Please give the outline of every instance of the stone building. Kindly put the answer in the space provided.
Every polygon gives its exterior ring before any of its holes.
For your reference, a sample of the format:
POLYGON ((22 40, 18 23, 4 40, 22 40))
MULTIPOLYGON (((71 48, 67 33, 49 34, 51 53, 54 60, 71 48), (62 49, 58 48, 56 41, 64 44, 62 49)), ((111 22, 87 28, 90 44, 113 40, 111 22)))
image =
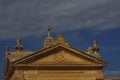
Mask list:
POLYGON ((34 52, 30 51, 24 51, 21 42, 20 38, 17 39, 17 42, 15 46, 15 51, 10 51, 8 46, 6 50, 5 68, 5 72, 4 74, 5 80, 103 80, 104 78, 102 70, 107 64, 105 61, 103 61, 99 53, 100 48, 99 47, 96 40, 94 40, 93 45, 93 47, 89 47, 87 51, 84 51, 78 50, 74 48, 66 41, 62 35, 59 35, 55 38, 57 39, 53 39, 50 34, 50 26, 48 26, 48 35, 45 40, 43 46, 40 50, 34 52))

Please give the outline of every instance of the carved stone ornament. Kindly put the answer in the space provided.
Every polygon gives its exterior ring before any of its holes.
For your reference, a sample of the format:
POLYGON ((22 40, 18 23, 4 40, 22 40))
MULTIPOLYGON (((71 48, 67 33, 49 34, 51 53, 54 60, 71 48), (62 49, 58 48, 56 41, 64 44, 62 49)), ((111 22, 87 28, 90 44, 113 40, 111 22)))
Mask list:
POLYGON ((65 55, 62 51, 62 53, 55 54, 54 57, 56 63, 63 63, 64 62, 66 58, 65 59, 65 55))

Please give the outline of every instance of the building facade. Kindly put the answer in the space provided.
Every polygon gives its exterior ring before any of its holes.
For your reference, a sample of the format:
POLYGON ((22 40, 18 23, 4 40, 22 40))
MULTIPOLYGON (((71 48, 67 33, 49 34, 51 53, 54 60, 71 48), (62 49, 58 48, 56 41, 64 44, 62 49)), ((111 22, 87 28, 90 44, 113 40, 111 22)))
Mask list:
POLYGON ((107 64, 105 61, 103 61, 99 53, 99 49, 100 50, 96 40, 94 40, 93 45, 93 47, 89 47, 87 51, 84 51, 78 50, 74 48, 66 41, 62 35, 59 35, 55 38, 57 39, 53 39, 50 34, 50 26, 48 26, 48 35, 45 40, 42 48, 39 50, 35 52, 31 51, 26 51, 22 50, 23 48, 22 44, 21 46, 21 42, 20 38, 17 39, 17 43, 15 47, 15 51, 10 51, 8 47, 7 47, 6 51, 5 68, 5 72, 4 74, 5 80, 104 80, 104 78, 102 70, 107 64))

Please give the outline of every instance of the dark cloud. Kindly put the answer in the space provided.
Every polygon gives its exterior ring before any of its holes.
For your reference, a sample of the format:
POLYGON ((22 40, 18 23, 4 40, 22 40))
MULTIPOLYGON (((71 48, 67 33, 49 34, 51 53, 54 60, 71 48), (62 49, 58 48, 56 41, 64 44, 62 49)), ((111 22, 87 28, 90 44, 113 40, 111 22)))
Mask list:
POLYGON ((23 37, 30 36, 39 36, 44 34, 46 26, 50 23, 54 29, 58 32, 65 31, 80 29, 102 30, 107 30, 120 27, 120 6, 119 8, 120 1, 116 0, 73 0, 0 0, 0 39, 13 38, 19 36, 23 37))

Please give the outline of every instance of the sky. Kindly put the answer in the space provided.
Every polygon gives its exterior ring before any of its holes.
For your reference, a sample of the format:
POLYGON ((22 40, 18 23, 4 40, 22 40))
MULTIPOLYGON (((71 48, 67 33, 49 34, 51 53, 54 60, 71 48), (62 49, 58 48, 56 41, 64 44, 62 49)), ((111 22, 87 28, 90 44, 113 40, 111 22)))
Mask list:
POLYGON ((119 3, 120 5, 120 0, 0 0, 0 60, 0 80, 3 80, 4 64, 5 50, 6 46, 10 46, 10 50, 14 50, 14 47, 16 43, 16 38, 19 37, 22 39, 22 43, 24 47, 24 50, 31 50, 38 51, 43 46, 44 40, 47 35, 47 25, 50 24, 51 26, 51 35, 55 38, 57 34, 63 34, 66 40, 67 41, 75 48, 81 50, 87 50, 88 47, 94 45, 92 44, 94 39, 98 41, 98 45, 100 46, 101 50, 100 49, 100 54, 104 60, 109 63, 108 64, 104 69, 104 75, 107 77, 120 77, 120 47, 120 36, 119 38, 120 30, 120 8, 119 3))

